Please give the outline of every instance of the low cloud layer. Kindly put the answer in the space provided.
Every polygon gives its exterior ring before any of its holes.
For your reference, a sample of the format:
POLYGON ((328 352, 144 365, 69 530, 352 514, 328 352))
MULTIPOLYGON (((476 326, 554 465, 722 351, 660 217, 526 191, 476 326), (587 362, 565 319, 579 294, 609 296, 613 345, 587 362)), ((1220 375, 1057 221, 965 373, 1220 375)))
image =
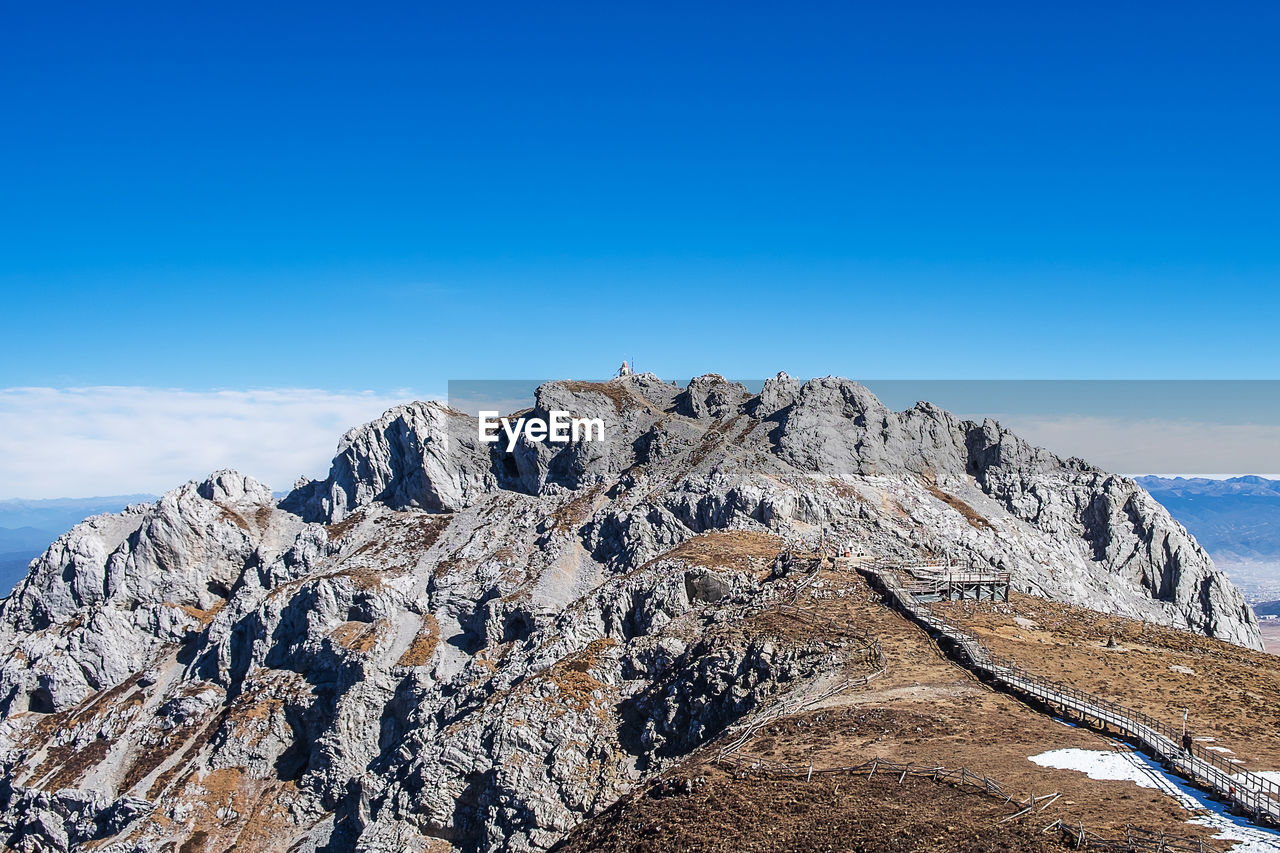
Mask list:
MULTIPOLYGON (((131 387, 91 387, 74 389, 22 388, 0 389, 0 498, 40 498, 164 491, 223 467, 240 469, 278 490, 288 489, 299 475, 323 476, 342 433, 415 396, 411 392, 384 394, 296 389, 202 392, 131 387)), ((1280 470, 1280 424, 1216 424, 1197 421, 1088 416, 1042 416, 1020 413, 993 416, 1028 440, 1063 456, 1076 455, 1104 469, 1126 474, 1276 475, 1280 470)))
POLYGON ((324 475, 340 437, 351 427, 376 418, 389 407, 414 399, 411 393, 384 395, 365 392, 347 393, 305 389, 200 392, 133 387, 92 387, 71 389, 27 388, 0 389, 0 498, 41 498, 150 492, 159 493, 220 468, 236 468, 279 490, 288 489, 300 474, 324 475))
POLYGON ((1275 477, 1280 470, 1280 424, 1227 424, 1188 420, 1114 418, 1093 416, 1041 416, 1019 414, 993 416, 1005 426, 1034 445, 1047 448, 1060 456, 1077 456, 1105 470, 1133 476, 1146 474, 1214 476, 1219 477, 1252 474, 1275 477))

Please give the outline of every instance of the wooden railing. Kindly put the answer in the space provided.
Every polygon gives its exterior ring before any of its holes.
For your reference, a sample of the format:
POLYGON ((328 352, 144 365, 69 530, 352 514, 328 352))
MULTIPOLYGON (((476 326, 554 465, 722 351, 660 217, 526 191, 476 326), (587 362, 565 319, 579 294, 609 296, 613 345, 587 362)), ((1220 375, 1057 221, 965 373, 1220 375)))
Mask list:
MULTIPOLYGON (((816 768, 811 764, 788 764, 737 753, 717 760, 729 766, 738 775, 759 774, 775 778, 803 778, 808 782, 815 776, 846 775, 871 781, 878 772, 883 777, 894 778, 901 785, 907 777, 924 777, 934 782, 977 789, 993 797, 1002 799, 1016 810, 996 823, 1002 824, 1044 811, 1060 798, 1058 793, 1040 795, 1030 794, 1025 798, 1011 794, 1003 785, 983 772, 976 772, 966 767, 948 768, 942 766, 903 764, 876 758, 858 765, 816 768)), ((1073 848, 1138 853, 1211 853, 1220 849, 1201 839, 1173 836, 1126 826, 1124 838, 1107 837, 1087 829, 1081 824, 1056 819, 1041 829, 1041 833, 1060 833, 1067 845, 1073 848)))
POLYGON ((926 602, 918 601, 898 579, 899 571, 910 571, 908 566, 881 563, 861 566, 857 569, 880 590, 891 604, 922 626, 978 675, 1011 692, 1122 732, 1161 762, 1248 814, 1254 821, 1280 825, 1280 782, 1238 767, 1224 757, 1193 742, 1190 749, 1182 749, 1180 731, 1148 714, 1031 673, 1012 661, 996 657, 973 636, 953 625, 926 602))

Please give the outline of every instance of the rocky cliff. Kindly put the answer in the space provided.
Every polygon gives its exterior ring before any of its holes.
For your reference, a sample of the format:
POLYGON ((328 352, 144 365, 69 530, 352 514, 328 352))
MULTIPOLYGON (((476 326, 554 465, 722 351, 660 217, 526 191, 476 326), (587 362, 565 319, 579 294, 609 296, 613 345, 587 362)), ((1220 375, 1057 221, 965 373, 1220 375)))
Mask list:
POLYGON ((927 403, 892 413, 859 384, 833 377, 801 382, 779 374, 757 396, 712 374, 681 388, 645 374, 602 383, 553 382, 539 388, 530 417, 560 409, 606 421, 605 442, 482 444, 473 420, 432 402, 404 405, 345 435, 326 480, 300 483, 282 503, 251 478, 225 470, 119 514, 90 518, 59 539, 0 608, 1 822, 16 850, 184 850, 539 850, 753 710, 856 669, 863 642, 854 626, 804 624, 780 604, 796 582, 791 555, 826 536, 886 559, 940 559, 1007 570, 1021 591, 1171 625, 1258 648, 1257 621, 1192 537, 1134 482, 1030 446, 994 422, 964 422, 927 403))

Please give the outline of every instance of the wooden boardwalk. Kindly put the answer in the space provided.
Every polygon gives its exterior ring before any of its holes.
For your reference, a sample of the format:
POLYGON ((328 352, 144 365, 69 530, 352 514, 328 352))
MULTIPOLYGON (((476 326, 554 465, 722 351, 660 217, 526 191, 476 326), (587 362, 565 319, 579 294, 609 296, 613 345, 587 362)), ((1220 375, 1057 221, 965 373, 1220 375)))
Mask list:
POLYGON ((996 572, 964 570, 948 566, 913 566, 906 569, 912 578, 906 589, 918 601, 971 600, 1008 601, 1010 590, 1010 575, 1006 572, 996 572))
POLYGON ((1194 743, 1189 751, 1181 748, 1179 731, 1148 715, 1082 691, 1038 677, 1009 661, 996 658, 974 637, 946 620, 924 601, 919 600, 899 578, 901 572, 914 577, 911 566, 875 564, 856 567, 885 597, 887 601, 931 633, 940 645, 986 681, 1062 714, 1122 733, 1170 769, 1251 817, 1256 822, 1280 826, 1280 783, 1237 766, 1221 756, 1194 743))

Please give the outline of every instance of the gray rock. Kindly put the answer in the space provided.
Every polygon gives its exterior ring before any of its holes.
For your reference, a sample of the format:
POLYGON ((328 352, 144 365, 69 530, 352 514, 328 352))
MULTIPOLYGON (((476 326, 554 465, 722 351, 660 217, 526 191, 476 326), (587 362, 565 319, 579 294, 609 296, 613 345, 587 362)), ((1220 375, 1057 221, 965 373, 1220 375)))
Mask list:
POLYGON ((803 383, 779 373, 756 396, 714 374, 680 388, 643 373, 603 383, 554 382, 539 388, 530 416, 561 410, 607 422, 603 442, 481 444, 474 421, 437 403, 405 404, 344 436, 326 480, 301 482, 278 507, 265 485, 225 470, 120 513, 88 519, 55 542, 0 610, 0 764, 12 793, 0 823, 30 850, 161 850, 200 830, 212 845, 308 850, 546 849, 575 826, 744 716, 833 672, 840 658, 828 641, 780 636, 751 622, 789 580, 785 564, 728 565, 689 556, 684 542, 711 548, 724 530, 811 545, 821 530, 879 556, 908 559, 925 555, 1006 569, 1023 590, 1260 647, 1257 625, 1241 597, 1184 529, 1132 481, 1029 445, 994 422, 965 422, 925 402, 895 414, 858 383, 830 377, 803 383))
POLYGON ((675 411, 686 416, 702 419, 721 419, 738 413, 750 396, 746 388, 739 383, 731 382, 718 374, 706 374, 692 379, 684 390, 675 398, 675 411))
POLYGON ((435 511, 449 511, 462 508, 496 486, 488 445, 481 444, 475 421, 437 402, 413 403, 391 409, 380 418, 344 435, 327 479, 300 486, 290 496, 283 505, 310 521, 338 522, 354 510, 377 501, 393 508, 419 508, 435 511))

